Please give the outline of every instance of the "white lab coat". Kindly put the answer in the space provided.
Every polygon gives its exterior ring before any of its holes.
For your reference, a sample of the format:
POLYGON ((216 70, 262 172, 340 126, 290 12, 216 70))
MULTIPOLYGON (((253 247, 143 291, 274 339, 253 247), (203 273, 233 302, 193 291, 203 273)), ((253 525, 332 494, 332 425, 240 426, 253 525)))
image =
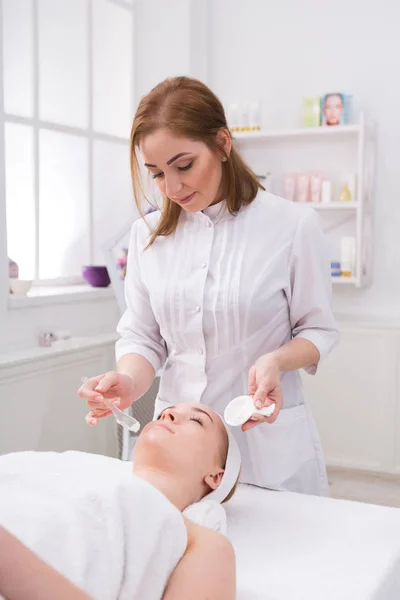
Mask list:
MULTIPOLYGON (((125 290, 128 307, 118 326, 121 337, 116 346, 117 359, 128 353, 137 353, 146 357, 157 371, 164 365, 155 411, 171 403, 202 401, 222 415, 229 400, 248 391, 248 370, 259 357, 296 337, 305 338, 314 343, 324 359, 339 338, 331 307, 331 289, 330 267, 323 234, 314 210, 261 191, 252 204, 233 217, 223 203, 210 207, 203 212, 182 214, 175 233, 166 237, 158 237, 152 247, 144 251, 148 238, 148 227, 142 219, 134 223, 131 234, 125 290)), ((318 433, 304 396, 299 371, 281 373, 283 407, 274 425, 263 424, 246 433, 235 427, 234 433, 242 453, 242 481, 267 488, 317 494, 327 494, 326 474, 318 433)), ((160 215, 156 212, 145 217, 153 227, 160 215)), ((316 372, 317 364, 307 369, 312 374, 316 372)))

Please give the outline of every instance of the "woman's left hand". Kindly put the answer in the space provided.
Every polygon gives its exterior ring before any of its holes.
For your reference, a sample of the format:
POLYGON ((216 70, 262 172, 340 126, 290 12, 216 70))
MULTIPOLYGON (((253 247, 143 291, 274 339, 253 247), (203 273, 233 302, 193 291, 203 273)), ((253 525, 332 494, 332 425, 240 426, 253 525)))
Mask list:
POLYGON ((275 409, 273 413, 269 418, 255 413, 242 427, 242 431, 247 431, 261 423, 267 423, 272 424, 276 419, 282 406, 282 395, 279 366, 277 360, 271 355, 264 355, 258 359, 254 365, 249 369, 248 392, 254 399, 254 403, 257 408, 261 408, 275 404, 275 409))

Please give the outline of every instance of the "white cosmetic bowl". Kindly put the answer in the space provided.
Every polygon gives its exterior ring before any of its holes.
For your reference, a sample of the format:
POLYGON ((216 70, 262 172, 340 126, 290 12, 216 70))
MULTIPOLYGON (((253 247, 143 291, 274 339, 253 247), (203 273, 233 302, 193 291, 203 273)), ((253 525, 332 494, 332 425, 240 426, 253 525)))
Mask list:
POLYGON ((9 278, 9 287, 12 292, 13 296, 26 296, 32 285, 32 280, 23 280, 15 278, 9 278))

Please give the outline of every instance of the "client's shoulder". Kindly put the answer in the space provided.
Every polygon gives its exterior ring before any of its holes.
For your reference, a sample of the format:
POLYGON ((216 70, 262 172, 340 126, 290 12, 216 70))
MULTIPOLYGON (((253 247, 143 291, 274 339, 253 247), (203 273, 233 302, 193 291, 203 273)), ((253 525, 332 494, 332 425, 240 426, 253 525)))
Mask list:
POLYGON ((188 542, 187 547, 187 551, 200 547, 204 548, 204 551, 228 560, 234 560, 234 551, 231 543, 226 536, 207 527, 198 524, 185 517, 184 518, 185 526, 186 526, 188 542))
POLYGON ((234 549, 228 538, 218 532, 192 522, 185 518, 188 538, 188 545, 182 563, 183 567, 185 559, 187 565, 191 564, 195 575, 190 579, 193 586, 193 577, 197 578, 196 586, 199 593, 198 597, 213 600, 233 600, 236 596, 236 562, 234 549))
POLYGON ((232 545, 224 535, 193 522, 183 516, 187 532, 187 546, 186 551, 172 575, 163 598, 167 600, 172 600, 178 598, 189 598, 216 600, 233 600, 236 596, 236 580, 235 557, 232 545))

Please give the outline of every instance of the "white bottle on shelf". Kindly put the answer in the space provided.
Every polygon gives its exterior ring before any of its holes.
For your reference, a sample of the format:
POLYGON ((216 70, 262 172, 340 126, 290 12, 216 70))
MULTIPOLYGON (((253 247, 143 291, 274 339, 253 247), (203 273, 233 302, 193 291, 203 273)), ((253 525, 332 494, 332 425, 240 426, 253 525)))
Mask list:
POLYGON ((239 106, 235 103, 233 103, 229 105, 227 113, 227 117, 228 125, 230 129, 230 131, 234 133, 238 131, 239 131, 239 120, 240 122, 239 106))
POLYGON ((240 110, 239 115, 240 113, 239 122, 239 130, 243 132, 247 132, 250 131, 250 116, 248 104, 244 103, 239 106, 240 110))
POLYGON ((346 236, 341 238, 340 243, 340 251, 341 277, 350 277, 354 276, 355 267, 355 263, 356 243, 355 237, 350 236, 346 236))
POLYGON ((259 131, 261 128, 261 118, 260 101, 255 101, 250 103, 249 110, 249 123, 250 131, 259 131))
POLYGON ((330 203, 332 198, 332 185, 330 181, 328 180, 323 180, 322 182, 321 195, 321 202, 324 203, 330 203))

